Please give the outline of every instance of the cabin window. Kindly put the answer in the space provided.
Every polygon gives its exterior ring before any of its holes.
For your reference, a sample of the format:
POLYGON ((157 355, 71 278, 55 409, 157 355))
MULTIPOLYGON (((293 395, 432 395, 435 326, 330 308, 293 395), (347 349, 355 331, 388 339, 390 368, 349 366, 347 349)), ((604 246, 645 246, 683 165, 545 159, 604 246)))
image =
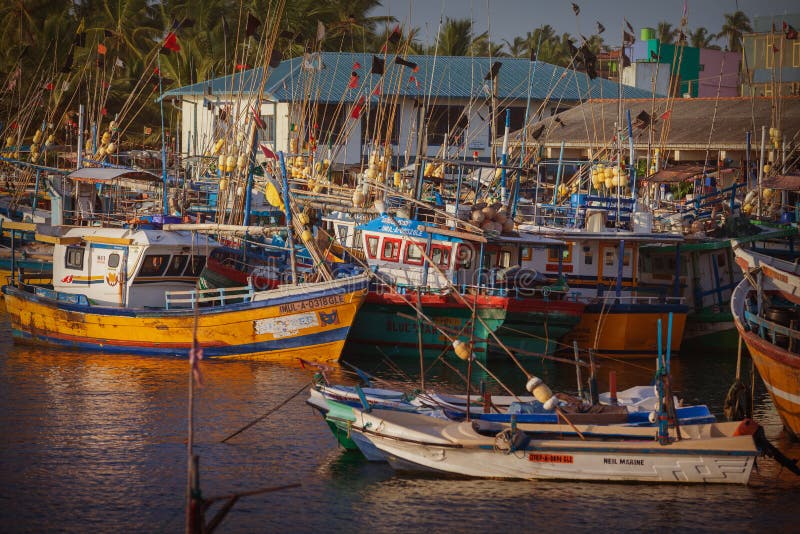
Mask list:
POLYGON ((533 247, 523 247, 521 248, 520 257, 521 261, 528 261, 532 260, 533 251, 533 247))
POLYGON ((432 245, 431 252, 431 259, 434 264, 438 266, 446 268, 449 267, 450 259, 450 254, 451 250, 450 247, 437 245, 432 245))
POLYGON ((627 250, 623 252, 623 266, 630 266, 631 256, 631 251, 627 250))
POLYGON ((423 258, 422 249, 425 246, 417 243, 411 242, 406 245, 405 259, 405 263, 416 265, 421 265, 423 262, 423 258))
POLYGON ((593 254, 590 252, 585 252, 584 255, 584 264, 587 265, 592 265, 593 263, 593 254))
POLYGON ((614 250, 606 250, 604 256, 604 265, 607 266, 612 266, 615 264, 616 260, 616 251, 614 250))
POLYGON ((563 263, 572 263, 572 252, 571 247, 572 246, 568 245, 564 247, 552 247, 548 249, 548 262, 558 262, 560 254, 563 263))
POLYGON ((188 265, 184 274, 184 276, 188 276, 195 277, 199 276, 205 266, 206 261, 206 257, 201 255, 195 255, 191 256, 191 260, 188 261, 188 265))
POLYGON ((511 253, 508 251, 501 251, 498 255, 498 262, 497 266, 503 268, 508 268, 510 265, 511 253))
POLYGON ((474 253, 473 249, 467 245, 462 244, 458 246, 456 259, 457 263, 456 268, 470 269, 472 264, 474 253))
POLYGON ((144 259, 142 266, 139 272, 139 276, 160 276, 164 271, 170 257, 169 255, 147 255, 144 259))
POLYGON ((401 244, 401 240, 397 239, 389 238, 384 238, 383 246, 381 254, 381 259, 385 261, 389 261, 396 262, 399 260, 401 244))
POLYGON ((69 269, 83 270, 85 249, 82 247, 67 247, 65 255, 65 267, 69 269))
POLYGON ((117 268, 120 262, 120 255, 117 253, 112 253, 108 255, 107 266, 110 268, 117 268))
POLYGON ((186 264, 188 260, 189 256, 183 255, 174 255, 170 261, 166 273, 167 276, 179 276, 183 271, 186 264))
POLYGON ((366 236, 366 252, 370 258, 376 258, 377 254, 379 238, 376 236, 366 236))
POLYGON ((348 233, 348 225, 338 225, 337 230, 338 238, 341 245, 346 245, 347 241, 348 233))
POLYGON ((717 263, 718 267, 725 267, 726 263, 726 258, 724 253, 722 254, 718 254, 717 257, 717 263))

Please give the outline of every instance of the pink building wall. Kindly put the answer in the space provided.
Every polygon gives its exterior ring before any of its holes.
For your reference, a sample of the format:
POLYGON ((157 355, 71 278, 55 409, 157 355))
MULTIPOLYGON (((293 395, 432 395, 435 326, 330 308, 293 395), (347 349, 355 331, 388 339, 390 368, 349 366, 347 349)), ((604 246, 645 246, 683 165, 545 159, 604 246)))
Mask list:
POLYGON ((702 70, 698 73, 698 97, 716 97, 719 93, 720 97, 739 96, 739 78, 741 59, 741 53, 709 49, 700 49, 699 61, 702 70))

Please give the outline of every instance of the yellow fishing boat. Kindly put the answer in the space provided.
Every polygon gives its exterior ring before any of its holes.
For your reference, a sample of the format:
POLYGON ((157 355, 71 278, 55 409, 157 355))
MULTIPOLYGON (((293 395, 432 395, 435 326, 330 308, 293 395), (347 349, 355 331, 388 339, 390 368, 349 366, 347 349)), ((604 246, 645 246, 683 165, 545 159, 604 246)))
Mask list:
POLYGON ((38 343, 111 352, 171 355, 185 355, 191 347, 195 336, 207 357, 287 358, 295 356, 317 361, 334 361, 338 359, 356 313, 366 294, 367 280, 363 275, 324 282, 289 285, 260 293, 249 287, 196 291, 195 284, 210 249, 217 244, 208 238, 196 238, 192 233, 148 229, 83 228, 71 229, 54 241, 53 288, 19 283, 4 286, 3 291, 15 338, 38 343))

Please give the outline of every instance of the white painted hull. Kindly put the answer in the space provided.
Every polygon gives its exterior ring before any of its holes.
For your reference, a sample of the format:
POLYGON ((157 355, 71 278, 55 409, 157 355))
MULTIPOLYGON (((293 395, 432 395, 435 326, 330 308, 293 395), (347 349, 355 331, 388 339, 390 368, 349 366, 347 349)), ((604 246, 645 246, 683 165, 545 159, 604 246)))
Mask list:
POLYGON ((627 481, 662 483, 713 483, 744 484, 748 482, 758 450, 750 435, 732 436, 736 423, 694 425, 682 433, 683 439, 662 446, 655 439, 653 430, 608 426, 583 426, 582 431, 595 439, 579 440, 567 425, 519 425, 521 429, 532 432, 533 439, 520 442, 518 450, 508 451, 507 443, 497 439, 494 434, 478 433, 471 422, 458 423, 432 420, 408 414, 399 415, 378 411, 378 413, 357 413, 353 431, 368 439, 399 470, 429 470, 461 476, 490 478, 587 480, 620 482, 627 481), (619 439, 618 434, 624 434, 628 439, 619 439))

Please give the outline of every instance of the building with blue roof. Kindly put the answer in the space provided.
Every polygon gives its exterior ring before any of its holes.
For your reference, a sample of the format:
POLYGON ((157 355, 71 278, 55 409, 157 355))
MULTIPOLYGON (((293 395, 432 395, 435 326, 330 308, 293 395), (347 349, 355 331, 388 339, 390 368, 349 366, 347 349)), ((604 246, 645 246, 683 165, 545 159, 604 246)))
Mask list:
POLYGON ((333 162, 341 164, 359 164, 369 154, 376 130, 389 139, 393 155, 408 163, 419 151, 434 156, 445 148, 452 155, 467 153, 470 157, 489 158, 493 139, 503 134, 506 110, 510 111, 511 130, 519 130, 524 123, 527 109, 529 122, 545 118, 590 99, 606 98, 642 98, 652 97, 650 92, 599 78, 591 79, 584 73, 546 63, 517 58, 406 56, 398 63, 393 55, 379 56, 364 53, 322 52, 288 59, 268 71, 265 80, 263 67, 250 69, 164 92, 163 98, 178 103, 182 111, 180 147, 184 155, 204 154, 238 121, 243 124, 257 109, 264 126, 260 131, 260 141, 274 151, 292 152, 310 141, 329 153, 333 162), (496 75, 491 77, 492 65, 500 63, 496 75), (383 59, 383 75, 378 67, 383 59))

